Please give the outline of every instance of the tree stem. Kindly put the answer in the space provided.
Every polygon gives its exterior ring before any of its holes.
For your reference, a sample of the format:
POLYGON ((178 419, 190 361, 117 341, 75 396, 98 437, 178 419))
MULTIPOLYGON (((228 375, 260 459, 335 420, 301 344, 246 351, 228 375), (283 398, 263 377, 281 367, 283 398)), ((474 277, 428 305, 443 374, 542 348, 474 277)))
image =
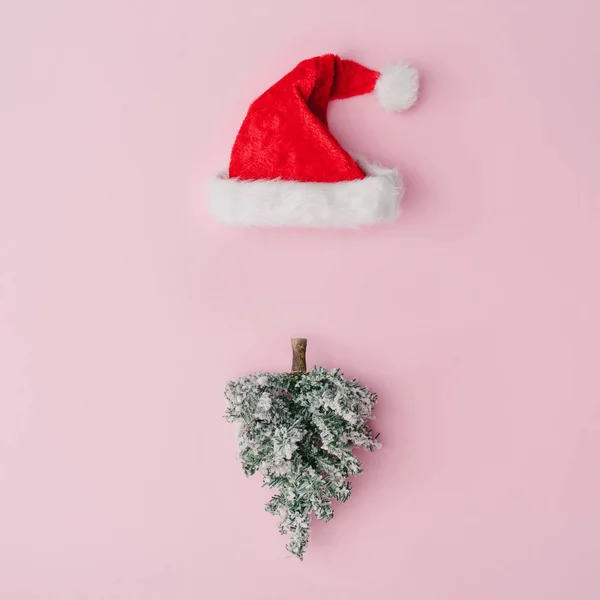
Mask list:
POLYGON ((291 343, 293 351, 293 358, 291 372, 306 372, 306 355, 307 339, 303 338, 292 338, 291 343))

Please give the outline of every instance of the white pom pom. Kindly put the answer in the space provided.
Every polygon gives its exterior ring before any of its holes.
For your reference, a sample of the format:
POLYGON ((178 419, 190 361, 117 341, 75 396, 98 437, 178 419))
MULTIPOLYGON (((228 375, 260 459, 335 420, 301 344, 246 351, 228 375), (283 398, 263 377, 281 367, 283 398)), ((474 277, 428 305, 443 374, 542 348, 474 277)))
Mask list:
POLYGON ((410 108, 416 101, 418 96, 419 82, 419 75, 417 70, 404 62, 392 65, 387 65, 381 70, 381 74, 375 86, 375 90, 380 106, 386 110, 393 111, 401 111, 410 108))

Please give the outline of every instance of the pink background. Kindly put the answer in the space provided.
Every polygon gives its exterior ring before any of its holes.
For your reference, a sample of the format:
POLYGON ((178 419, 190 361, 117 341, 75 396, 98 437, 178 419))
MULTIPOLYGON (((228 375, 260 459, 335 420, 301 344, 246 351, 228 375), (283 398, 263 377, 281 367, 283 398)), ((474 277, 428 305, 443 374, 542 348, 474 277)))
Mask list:
POLYGON ((4 600, 240 600, 403 598, 414 600, 597 600, 600 596, 600 403, 599 348, 600 155, 598 4, 590 0, 374 0, 232 1, 25 1, 4 3, 0 17, 0 597, 4 600), (398 58, 413 61, 424 73, 420 106, 401 116, 382 112, 372 96, 337 102, 330 110, 332 129, 347 148, 402 169, 410 189, 400 223, 360 232, 222 230, 207 215, 203 194, 207 179, 226 163, 233 138, 251 100, 301 59, 331 50, 375 68, 398 58), (224 421, 224 381, 253 370, 286 370, 290 363, 289 336, 309 337, 309 362, 340 368, 380 393, 377 413, 384 449, 366 457, 366 473, 356 481, 354 495, 329 524, 317 523, 304 564, 288 557, 273 518, 262 510, 267 494, 257 478, 246 480, 235 457, 233 427, 224 421))

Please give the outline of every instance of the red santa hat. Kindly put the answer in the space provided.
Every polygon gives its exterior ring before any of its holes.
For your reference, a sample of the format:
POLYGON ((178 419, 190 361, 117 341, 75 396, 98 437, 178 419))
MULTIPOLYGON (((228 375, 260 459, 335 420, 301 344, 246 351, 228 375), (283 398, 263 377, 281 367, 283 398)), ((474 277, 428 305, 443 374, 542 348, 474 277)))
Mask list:
POLYGON ((399 201, 404 191, 397 171, 353 159, 332 135, 327 126, 327 108, 329 101, 374 92, 383 108, 392 111, 405 110, 413 105, 418 96, 418 71, 405 64, 389 65, 379 72, 330 54, 303 61, 252 103, 233 146, 229 169, 211 180, 209 187, 209 200, 211 211, 217 221, 225 225, 279 227, 356 227, 394 220, 399 216, 399 201))

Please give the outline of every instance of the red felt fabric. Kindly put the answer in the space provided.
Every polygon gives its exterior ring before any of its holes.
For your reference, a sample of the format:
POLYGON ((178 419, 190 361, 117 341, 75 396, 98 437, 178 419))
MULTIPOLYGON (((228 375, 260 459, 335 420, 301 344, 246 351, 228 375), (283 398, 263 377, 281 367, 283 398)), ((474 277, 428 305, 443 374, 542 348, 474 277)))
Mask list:
POLYGON ((330 132, 327 125, 327 108, 329 101, 372 92, 380 74, 353 61, 330 54, 305 60, 253 102, 235 140, 230 161, 229 176, 243 180, 276 179, 306 182, 338 182, 364 178, 364 174, 348 153, 344 150, 330 132))

